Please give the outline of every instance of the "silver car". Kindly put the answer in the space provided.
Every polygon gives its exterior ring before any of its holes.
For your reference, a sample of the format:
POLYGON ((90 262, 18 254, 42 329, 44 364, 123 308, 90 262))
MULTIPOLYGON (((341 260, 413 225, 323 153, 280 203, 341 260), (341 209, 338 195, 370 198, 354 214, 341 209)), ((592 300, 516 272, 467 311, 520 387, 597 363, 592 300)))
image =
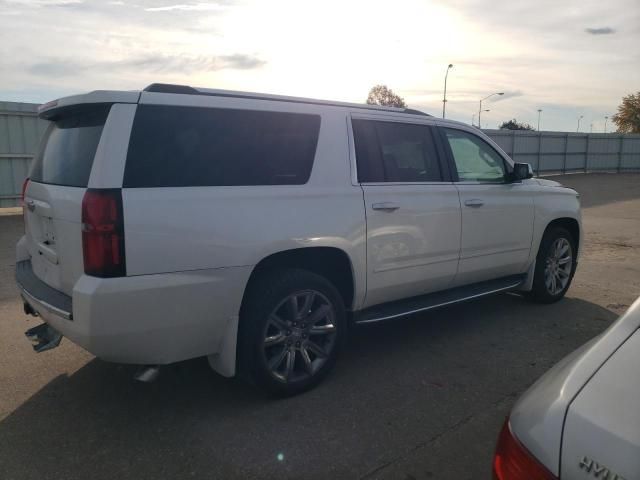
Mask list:
POLYGON ((602 334, 571 354, 556 365, 535 383, 517 402, 500 435, 493 464, 494 478, 501 480, 542 479, 584 480, 588 479, 611 480, 631 480, 640 478, 640 373, 640 298, 623 315, 602 334))

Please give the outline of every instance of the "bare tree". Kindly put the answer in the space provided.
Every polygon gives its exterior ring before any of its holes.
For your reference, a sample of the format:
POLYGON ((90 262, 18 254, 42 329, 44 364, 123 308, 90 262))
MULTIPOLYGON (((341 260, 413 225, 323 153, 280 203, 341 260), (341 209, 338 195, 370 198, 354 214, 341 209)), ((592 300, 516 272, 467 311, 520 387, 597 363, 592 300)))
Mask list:
POLYGON ((367 98, 366 103, 372 105, 377 105, 406 108, 406 104, 403 98, 396 94, 389 88, 385 85, 376 85, 371 89, 367 98))

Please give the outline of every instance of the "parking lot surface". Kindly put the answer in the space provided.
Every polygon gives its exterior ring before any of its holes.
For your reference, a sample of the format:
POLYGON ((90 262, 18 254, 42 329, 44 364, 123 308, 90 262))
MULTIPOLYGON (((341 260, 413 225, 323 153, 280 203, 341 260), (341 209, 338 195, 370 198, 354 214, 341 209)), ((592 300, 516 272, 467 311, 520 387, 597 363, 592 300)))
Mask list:
POLYGON ((502 294, 400 320, 357 328, 335 370, 319 388, 295 398, 273 400, 235 380, 215 376, 202 358, 165 367, 156 383, 143 384, 132 381, 133 367, 104 363, 66 340, 55 350, 35 355, 22 333, 39 322, 25 315, 13 281, 14 246, 23 230, 21 216, 0 216, 0 479, 158 479, 162 478, 395 479, 489 479, 492 454, 498 431, 515 399, 555 362, 608 327, 640 293, 640 174, 592 174, 553 177, 581 192, 585 238, 577 274, 566 298, 555 305, 536 305, 515 294, 502 294))

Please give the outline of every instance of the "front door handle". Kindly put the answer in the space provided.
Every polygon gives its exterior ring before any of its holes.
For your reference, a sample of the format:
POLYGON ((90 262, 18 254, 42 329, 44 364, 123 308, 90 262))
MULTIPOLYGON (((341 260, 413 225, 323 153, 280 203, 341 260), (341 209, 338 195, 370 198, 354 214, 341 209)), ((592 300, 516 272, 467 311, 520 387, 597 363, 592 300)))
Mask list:
POLYGON ((484 202, 480 199, 468 199, 470 200, 465 200, 464 205, 468 207, 476 208, 480 207, 484 205, 484 202))
POLYGON ((379 210, 386 211, 390 212, 399 209, 400 205, 394 202, 381 202, 379 203, 373 203, 372 205, 372 209, 375 210, 379 210))

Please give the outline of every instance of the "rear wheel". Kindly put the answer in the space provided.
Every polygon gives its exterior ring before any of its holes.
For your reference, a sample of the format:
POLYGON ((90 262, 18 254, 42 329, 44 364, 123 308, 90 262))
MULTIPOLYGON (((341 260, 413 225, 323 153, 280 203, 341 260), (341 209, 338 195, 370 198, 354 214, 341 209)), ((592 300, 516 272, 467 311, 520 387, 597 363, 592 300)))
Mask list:
POLYGON ((243 309, 239 342, 241 346, 239 356, 241 370, 255 383, 270 392, 279 395, 291 395, 300 393, 316 385, 323 379, 333 366, 346 335, 345 309, 340 295, 334 286, 323 277, 308 271, 290 269, 274 271, 260 278, 253 287, 243 309))
POLYGON ((533 300, 542 303, 552 303, 559 300, 563 297, 570 286, 576 267, 575 257, 576 253, 575 241, 569 232, 561 227, 555 227, 545 232, 537 255, 533 288, 530 295, 533 300))

